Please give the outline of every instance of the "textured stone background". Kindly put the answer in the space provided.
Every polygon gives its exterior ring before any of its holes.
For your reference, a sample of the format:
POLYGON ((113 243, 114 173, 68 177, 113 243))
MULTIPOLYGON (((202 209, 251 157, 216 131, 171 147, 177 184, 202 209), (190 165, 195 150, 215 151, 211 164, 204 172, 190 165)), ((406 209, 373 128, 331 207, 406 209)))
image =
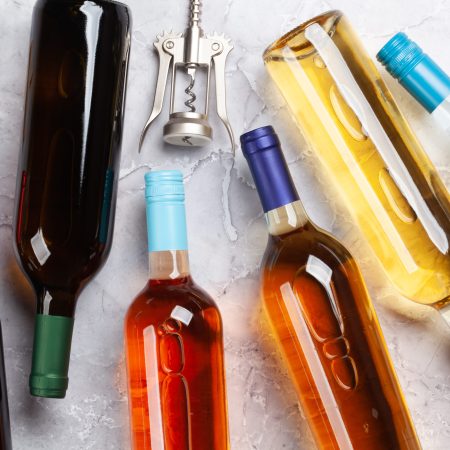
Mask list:
MULTIPOLYGON (((154 125, 141 156, 137 152, 138 135, 150 109, 157 67, 151 44, 159 31, 184 30, 187 2, 180 0, 128 0, 134 19, 126 121, 114 243, 108 263, 80 297, 74 336, 68 395, 64 401, 30 398, 27 387, 31 353, 34 298, 15 262, 11 246, 13 206, 17 161, 20 145, 32 0, 1 0, 0 5, 0 45, 2 60, 0 75, 0 314, 3 326, 14 445, 19 450, 128 449, 128 425, 122 333, 123 316, 130 302, 146 281, 147 264, 142 175, 150 168, 178 168, 185 172, 192 270, 197 281, 217 298, 224 320, 231 441, 233 450, 290 450, 311 448, 310 435, 297 403, 290 383, 267 329, 258 300, 258 266, 267 238, 259 202, 241 154, 233 171, 225 158, 228 147, 227 136, 213 113, 210 120, 216 128, 215 143, 208 148, 188 152, 166 147, 161 143, 162 126, 167 118, 167 110, 154 125)), ((279 35, 321 11, 338 8, 347 13, 372 56, 393 33, 404 29, 450 72, 450 2, 443 0, 419 0, 328 0, 226 0, 205 0, 203 25, 206 31, 225 32, 236 44, 227 69, 229 115, 236 135, 252 127, 272 123, 280 134, 305 206, 315 222, 336 234, 357 256, 376 306, 388 345, 424 448, 431 450, 448 449, 450 440, 450 333, 434 311, 397 297, 386 282, 345 211, 329 189, 315 159, 299 135, 282 100, 268 78, 261 60, 262 50, 279 35)), ((383 71, 383 76, 448 185, 450 181, 450 155, 447 138, 416 103, 383 71)))

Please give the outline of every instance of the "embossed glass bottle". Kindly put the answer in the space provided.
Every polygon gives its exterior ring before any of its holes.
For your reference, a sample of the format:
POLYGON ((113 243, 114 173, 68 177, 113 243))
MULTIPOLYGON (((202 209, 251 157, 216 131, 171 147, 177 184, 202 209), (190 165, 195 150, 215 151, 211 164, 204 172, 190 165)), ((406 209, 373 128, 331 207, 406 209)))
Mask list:
POLYGON ((303 411, 309 423, 319 449, 360 449, 369 450, 390 449, 420 449, 419 443, 381 333, 375 313, 358 268, 348 251, 331 236, 311 223, 302 206, 292 181, 279 145, 279 141, 272 127, 264 127, 245 134, 241 137, 242 148, 249 164, 265 212, 270 235, 262 264, 262 294, 265 310, 294 382, 303 411))
POLYGON ((344 199, 384 269, 401 294, 415 301, 438 308, 450 324, 450 258, 449 247, 450 225, 450 204, 447 190, 400 112, 378 72, 342 13, 333 10, 309 21, 293 30, 270 46, 263 55, 268 70, 280 89, 290 107, 295 119, 328 171, 329 178, 344 199))
POLYGON ((111 248, 122 135, 125 89, 130 46, 131 18, 128 8, 123 4, 107 0, 37 0, 33 13, 22 150, 18 170, 16 200, 15 241, 16 254, 23 270, 33 285, 37 299, 32 368, 30 378, 31 395, 59 398, 64 397, 67 389, 71 341, 76 303, 82 289, 105 262, 111 248))
POLYGON ((159 171, 146 174, 146 195, 150 274, 148 283, 130 306, 125 319, 125 339, 128 379, 128 392, 133 450, 229 450, 224 370, 222 327, 220 312, 212 299, 194 283, 189 273, 183 180, 179 171, 159 171))

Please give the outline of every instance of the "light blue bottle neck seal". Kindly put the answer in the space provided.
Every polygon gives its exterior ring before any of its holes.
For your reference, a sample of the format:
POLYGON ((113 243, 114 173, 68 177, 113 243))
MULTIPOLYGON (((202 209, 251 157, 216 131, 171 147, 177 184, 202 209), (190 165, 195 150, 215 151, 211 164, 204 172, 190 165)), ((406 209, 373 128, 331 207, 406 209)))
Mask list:
POLYGON ((149 252, 169 251, 184 250, 188 250, 187 235, 186 216, 184 203, 185 197, 182 172, 175 170, 164 170, 162 171, 152 171, 145 174, 145 190, 147 223, 148 243, 148 248, 149 252))
POLYGON ((450 94, 450 77, 427 55, 422 50, 417 44, 408 38, 406 34, 402 33, 398 33, 389 40, 377 55, 377 59, 386 67, 387 71, 403 85, 431 114, 450 94))

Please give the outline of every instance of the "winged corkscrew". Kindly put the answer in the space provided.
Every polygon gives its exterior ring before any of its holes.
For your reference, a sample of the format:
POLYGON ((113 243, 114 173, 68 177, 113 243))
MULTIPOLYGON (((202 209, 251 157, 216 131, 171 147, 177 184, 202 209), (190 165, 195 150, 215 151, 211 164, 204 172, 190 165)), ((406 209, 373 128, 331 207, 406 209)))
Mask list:
POLYGON ((190 0, 190 17, 188 27, 184 33, 171 33, 164 32, 158 36, 154 44, 159 56, 159 70, 152 112, 144 127, 140 138, 139 149, 140 152, 148 129, 161 112, 163 105, 165 91, 170 70, 171 70, 170 107, 169 120, 163 128, 163 140, 170 144, 180 146, 202 146, 211 142, 213 133, 208 121, 209 97, 211 74, 213 69, 215 78, 217 113, 227 130, 231 143, 233 155, 235 150, 235 144, 233 132, 227 115, 226 100, 225 71, 226 59, 233 47, 231 41, 224 36, 216 33, 210 34, 205 34, 200 26, 201 0, 190 0), (189 78, 189 84, 185 90, 188 98, 184 103, 187 111, 174 112, 175 98, 176 70, 180 68, 185 71, 189 78), (198 112, 195 105, 197 97, 194 91, 197 70, 205 70, 207 74, 205 102, 203 113, 198 112))

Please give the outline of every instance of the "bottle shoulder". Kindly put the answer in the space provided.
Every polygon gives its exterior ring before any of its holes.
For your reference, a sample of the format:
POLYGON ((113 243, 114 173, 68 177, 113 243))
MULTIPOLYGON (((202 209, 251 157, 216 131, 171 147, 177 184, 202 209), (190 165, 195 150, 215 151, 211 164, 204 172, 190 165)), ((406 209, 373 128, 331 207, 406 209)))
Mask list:
POLYGON ((284 236, 279 240, 273 239, 269 244, 262 269, 261 285, 263 301, 271 314, 278 314, 281 303, 289 307, 289 314, 294 314, 298 312, 295 305, 302 304, 304 313, 319 327, 326 317, 337 319, 332 327, 338 327, 338 323, 343 323, 343 317, 354 317, 357 310, 359 314, 365 315, 372 308, 365 284, 358 266, 349 253, 342 244, 326 232, 315 232, 307 230, 301 233, 284 236))
POLYGON ((333 267, 353 261, 352 257, 348 250, 335 238, 325 231, 313 226, 307 226, 303 228, 282 236, 269 236, 268 242, 264 256, 262 265, 264 270, 269 272, 279 266, 296 266, 301 267, 306 265, 310 260, 320 260, 325 264, 333 267))
POLYGON ((207 293, 192 280, 188 279, 187 281, 180 283, 164 283, 160 284, 149 281, 142 291, 135 298, 128 309, 127 316, 127 320, 132 320, 144 315, 149 318, 154 318, 155 322, 159 321, 161 317, 169 315, 189 313, 194 315, 203 314, 207 311, 220 317, 220 313, 216 304, 212 297, 207 293))

